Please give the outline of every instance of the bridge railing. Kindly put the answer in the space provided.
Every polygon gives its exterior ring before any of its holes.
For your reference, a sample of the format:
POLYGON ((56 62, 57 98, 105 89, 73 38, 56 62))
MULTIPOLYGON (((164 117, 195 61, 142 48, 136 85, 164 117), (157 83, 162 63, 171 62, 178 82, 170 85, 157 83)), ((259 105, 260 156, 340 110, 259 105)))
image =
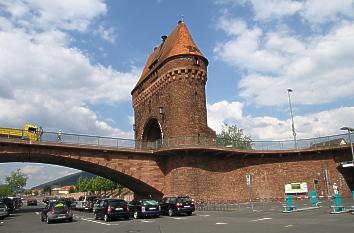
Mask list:
MULTIPOLYGON (((202 146, 209 147, 230 148, 234 148, 246 150, 291 150, 295 149, 328 148, 335 146, 345 145, 350 143, 348 134, 340 134, 337 135, 297 140, 297 148, 295 148, 294 140, 272 141, 234 141, 228 140, 216 139, 197 137, 177 137, 164 139, 159 141, 156 145, 163 148, 179 147, 184 146, 202 146)), ((353 135, 351 138, 353 139, 353 135)))
MULTIPOLYGON (((291 150, 296 149, 295 144, 293 140, 275 141, 234 141, 211 138, 198 137, 196 136, 176 137, 153 141, 143 141, 111 137, 107 137, 87 135, 56 132, 44 132, 36 138, 39 141, 56 143, 60 143, 84 145, 90 145, 106 147, 137 149, 154 149, 167 148, 196 146, 207 147, 230 148, 245 150, 291 150)), ((297 140, 297 149, 325 148, 329 148, 334 146, 347 145, 350 143, 348 134, 340 134, 337 135, 297 140)), ((2 130, 0 134, 1 137, 11 138, 30 139, 23 136, 28 134, 28 133, 20 129, 13 130, 12 128, 8 130, 2 130)), ((354 139, 353 132, 351 138, 354 139)))

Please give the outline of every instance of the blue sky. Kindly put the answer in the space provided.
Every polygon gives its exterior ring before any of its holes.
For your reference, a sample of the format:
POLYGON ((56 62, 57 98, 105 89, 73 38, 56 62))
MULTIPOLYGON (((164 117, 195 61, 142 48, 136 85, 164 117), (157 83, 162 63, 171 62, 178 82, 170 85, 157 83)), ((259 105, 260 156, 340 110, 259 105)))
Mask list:
MULTIPOLYGON (((148 56, 161 41, 161 35, 170 34, 182 16, 197 45, 209 61, 207 90, 208 125, 219 133, 222 123, 236 124, 255 140, 283 140, 292 138, 287 92, 287 88, 293 88, 292 98, 298 139, 343 133, 338 129, 343 126, 354 126, 354 20, 354 0, 325 1, 321 0, 305 1, 277 0, 198 0, 194 1, 150 0, 119 0, 115 1, 93 0, 77 1, 63 0, 50 1, 40 0, 2 0, 0 4, 0 126, 21 128, 25 122, 41 125, 46 131, 56 131, 60 129, 64 132, 132 138, 133 111, 130 92, 137 81, 148 56)), ((24 163, 0 164, 0 183, 13 169, 22 168, 30 177, 29 186, 47 181, 59 176, 72 173, 76 170, 55 166, 24 163)))

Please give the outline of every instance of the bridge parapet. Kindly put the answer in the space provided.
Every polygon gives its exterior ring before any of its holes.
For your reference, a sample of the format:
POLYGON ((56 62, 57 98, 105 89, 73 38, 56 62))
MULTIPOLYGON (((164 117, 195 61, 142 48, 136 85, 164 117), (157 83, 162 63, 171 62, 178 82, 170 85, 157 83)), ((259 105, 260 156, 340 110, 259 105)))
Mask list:
MULTIPOLYGON (((222 148, 242 150, 265 151, 283 151, 309 149, 323 149, 349 145, 350 143, 349 134, 343 134, 297 140, 297 148, 295 148, 294 140, 272 141, 234 141, 193 136, 175 137, 152 141, 144 141, 112 137, 107 137, 90 135, 55 132, 42 132, 38 137, 37 141, 55 143, 61 143, 77 145, 88 145, 101 147, 122 148, 144 150, 156 150, 170 148, 180 148, 193 146, 204 147, 222 148)), ((20 139, 11 135, 11 131, 8 132, 10 133, 2 132, 1 137, 10 139, 13 138, 20 139)), ((351 138, 353 140, 354 136, 353 134, 351 138)), ((22 135, 26 135, 23 132, 22 135)))

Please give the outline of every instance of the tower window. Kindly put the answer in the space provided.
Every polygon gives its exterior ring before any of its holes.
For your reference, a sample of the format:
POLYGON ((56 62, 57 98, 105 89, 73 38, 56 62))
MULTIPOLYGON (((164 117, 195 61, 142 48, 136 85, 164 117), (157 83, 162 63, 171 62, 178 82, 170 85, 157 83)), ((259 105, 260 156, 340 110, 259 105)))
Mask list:
POLYGON ((193 64, 196 65, 200 65, 200 62, 199 58, 195 57, 193 57, 193 64))

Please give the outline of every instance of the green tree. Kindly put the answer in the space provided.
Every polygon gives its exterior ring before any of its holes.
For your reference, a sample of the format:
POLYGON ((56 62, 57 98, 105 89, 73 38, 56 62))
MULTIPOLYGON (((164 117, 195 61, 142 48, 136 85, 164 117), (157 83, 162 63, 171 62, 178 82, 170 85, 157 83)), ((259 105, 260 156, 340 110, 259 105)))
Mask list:
POLYGON ((47 185, 47 187, 46 185, 43 189, 43 193, 45 193, 49 195, 51 195, 51 187, 47 185))
POLYGON ((75 189, 74 186, 71 186, 68 191, 70 193, 75 193, 75 189))
POLYGON ((5 181, 8 184, 12 191, 16 192, 20 192, 26 185, 28 178, 25 174, 21 172, 21 169, 17 169, 16 171, 11 172, 11 174, 10 176, 6 176, 5 181))
POLYGON ((235 125, 229 125, 225 124, 222 126, 222 130, 220 134, 217 134, 217 144, 223 146, 229 146, 241 149, 252 149, 251 145, 252 141, 251 137, 249 135, 245 135, 243 131, 244 130, 239 128, 235 125))
POLYGON ((5 184, 1 185, 0 186, 0 197, 3 196, 11 196, 13 194, 9 185, 5 184))

